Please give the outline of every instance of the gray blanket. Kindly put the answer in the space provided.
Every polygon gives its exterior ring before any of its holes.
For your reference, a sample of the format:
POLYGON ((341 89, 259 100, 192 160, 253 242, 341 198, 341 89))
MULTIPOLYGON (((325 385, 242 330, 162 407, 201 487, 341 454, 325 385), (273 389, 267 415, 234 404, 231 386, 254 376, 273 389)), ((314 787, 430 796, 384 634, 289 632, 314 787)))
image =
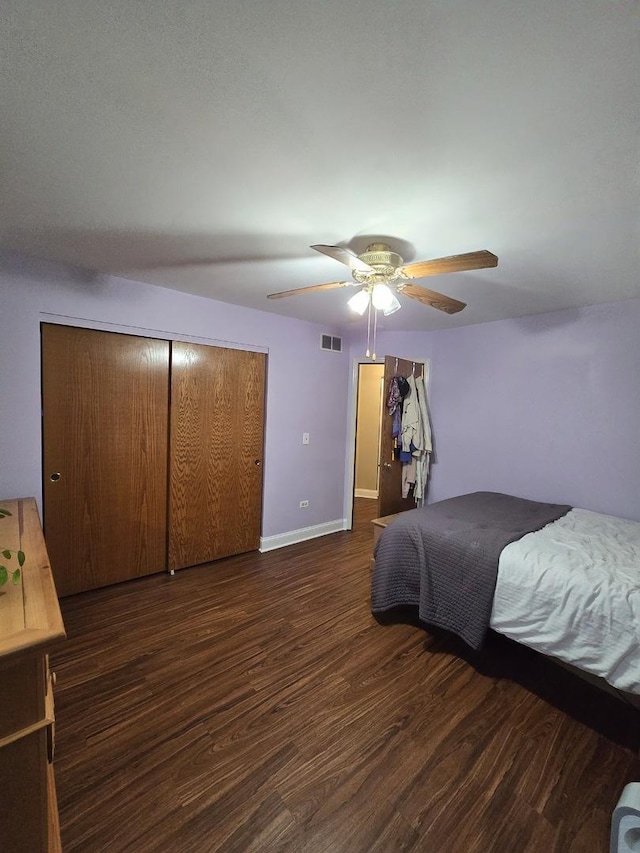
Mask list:
POLYGON ((375 614, 402 605, 416 605, 422 621, 454 632, 475 649, 480 647, 489 626, 500 553, 506 545, 560 518, 570 510, 570 506, 536 502, 498 493, 477 492, 434 503, 426 507, 401 513, 381 534, 374 553, 375 563, 372 579, 371 609, 375 614))

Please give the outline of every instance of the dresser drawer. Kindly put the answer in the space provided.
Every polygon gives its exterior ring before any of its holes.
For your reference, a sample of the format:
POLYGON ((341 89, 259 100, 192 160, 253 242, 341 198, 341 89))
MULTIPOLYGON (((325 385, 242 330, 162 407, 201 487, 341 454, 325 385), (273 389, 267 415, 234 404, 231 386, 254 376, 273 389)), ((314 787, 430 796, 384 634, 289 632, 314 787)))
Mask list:
POLYGON ((39 853, 48 849, 47 811, 48 807, 46 748, 46 732, 42 727, 0 748, 0 788, 4 794, 0 798, 0 849, 5 853, 39 853))
POLYGON ((45 703, 46 675, 44 655, 28 655, 5 662, 0 668, 0 741, 9 738, 24 729, 30 728, 46 717, 45 703))

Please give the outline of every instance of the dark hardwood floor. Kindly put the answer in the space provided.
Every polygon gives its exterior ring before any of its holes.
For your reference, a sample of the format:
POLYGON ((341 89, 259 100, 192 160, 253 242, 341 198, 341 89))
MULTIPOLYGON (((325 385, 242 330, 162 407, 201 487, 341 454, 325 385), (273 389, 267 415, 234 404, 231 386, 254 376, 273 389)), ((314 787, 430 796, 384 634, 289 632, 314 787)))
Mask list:
POLYGON ((482 656, 470 656, 459 642, 410 624, 378 624, 369 612, 369 564, 375 501, 358 500, 355 529, 261 555, 256 552, 170 575, 157 575, 62 600, 68 638, 52 661, 57 673, 56 772, 64 851, 200 853, 206 851, 292 851, 304 853, 389 853, 393 851, 533 853, 607 852, 610 816, 625 783, 640 778, 638 714, 534 654, 493 634, 482 656))

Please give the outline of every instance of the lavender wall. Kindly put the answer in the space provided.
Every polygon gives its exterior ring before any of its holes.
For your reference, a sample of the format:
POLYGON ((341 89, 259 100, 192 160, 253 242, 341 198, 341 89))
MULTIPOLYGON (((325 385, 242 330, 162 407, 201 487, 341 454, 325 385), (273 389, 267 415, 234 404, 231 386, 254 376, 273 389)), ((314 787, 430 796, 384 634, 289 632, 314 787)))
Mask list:
POLYGON ((640 298, 622 302, 434 332, 380 335, 378 351, 411 357, 422 350, 431 356, 431 408, 436 450, 428 500, 432 501, 475 490, 501 491, 540 500, 562 502, 602 512, 640 520, 640 298))
MULTIPOLYGON (((640 299, 606 305, 428 333, 379 333, 378 352, 431 362, 430 398, 436 450, 429 495, 431 501, 478 489, 499 490, 542 500, 559 501, 640 520, 640 299)), ((111 277, 95 277, 67 267, 0 255, 0 497, 41 494, 41 469, 39 323, 43 320, 268 350, 268 375, 263 536, 269 537, 342 519, 351 494, 343 494, 353 437, 348 436, 355 389, 350 387, 352 359, 363 359, 364 344, 357 331, 346 355, 319 351, 319 334, 327 328, 111 277), (300 435, 311 432, 311 444, 303 447, 300 435), (310 501, 309 510, 298 509, 302 498, 310 501)))
POLYGON ((268 390, 266 428, 263 537, 342 520, 346 437, 349 356, 320 351, 320 332, 332 331, 315 325, 113 277, 97 276, 46 262, 5 255, 0 257, 0 402, 3 422, 0 431, 0 498, 41 494, 40 365, 39 322, 53 321, 133 333, 260 349, 268 352, 268 390), (311 444, 302 446, 302 432, 311 432, 311 444), (299 500, 309 499, 309 509, 299 510, 299 500))

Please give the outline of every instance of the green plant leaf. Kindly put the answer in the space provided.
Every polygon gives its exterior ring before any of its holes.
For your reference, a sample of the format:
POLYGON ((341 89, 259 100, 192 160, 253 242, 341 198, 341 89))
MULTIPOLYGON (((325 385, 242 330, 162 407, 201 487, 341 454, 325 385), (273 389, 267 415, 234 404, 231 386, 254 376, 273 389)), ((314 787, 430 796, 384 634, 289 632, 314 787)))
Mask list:
POLYGON ((25 555, 23 551, 19 550, 17 553, 17 557, 18 563, 20 567, 24 567, 23 566, 25 562, 25 555))
POLYGON ((0 566, 0 586, 4 585, 7 581, 8 577, 8 573, 6 567, 1 565, 0 566))
POLYGON ((0 507, 0 517, 2 517, 11 516, 12 514, 10 511, 4 508, 0 507))
POLYGON ((11 551, 7 549, 5 549, 1 552, 2 554, 2 556, 6 559, 11 559, 11 551))
POLYGON ((13 574, 12 580, 13 584, 17 585, 20 581, 21 574, 20 569, 17 569, 13 574))

